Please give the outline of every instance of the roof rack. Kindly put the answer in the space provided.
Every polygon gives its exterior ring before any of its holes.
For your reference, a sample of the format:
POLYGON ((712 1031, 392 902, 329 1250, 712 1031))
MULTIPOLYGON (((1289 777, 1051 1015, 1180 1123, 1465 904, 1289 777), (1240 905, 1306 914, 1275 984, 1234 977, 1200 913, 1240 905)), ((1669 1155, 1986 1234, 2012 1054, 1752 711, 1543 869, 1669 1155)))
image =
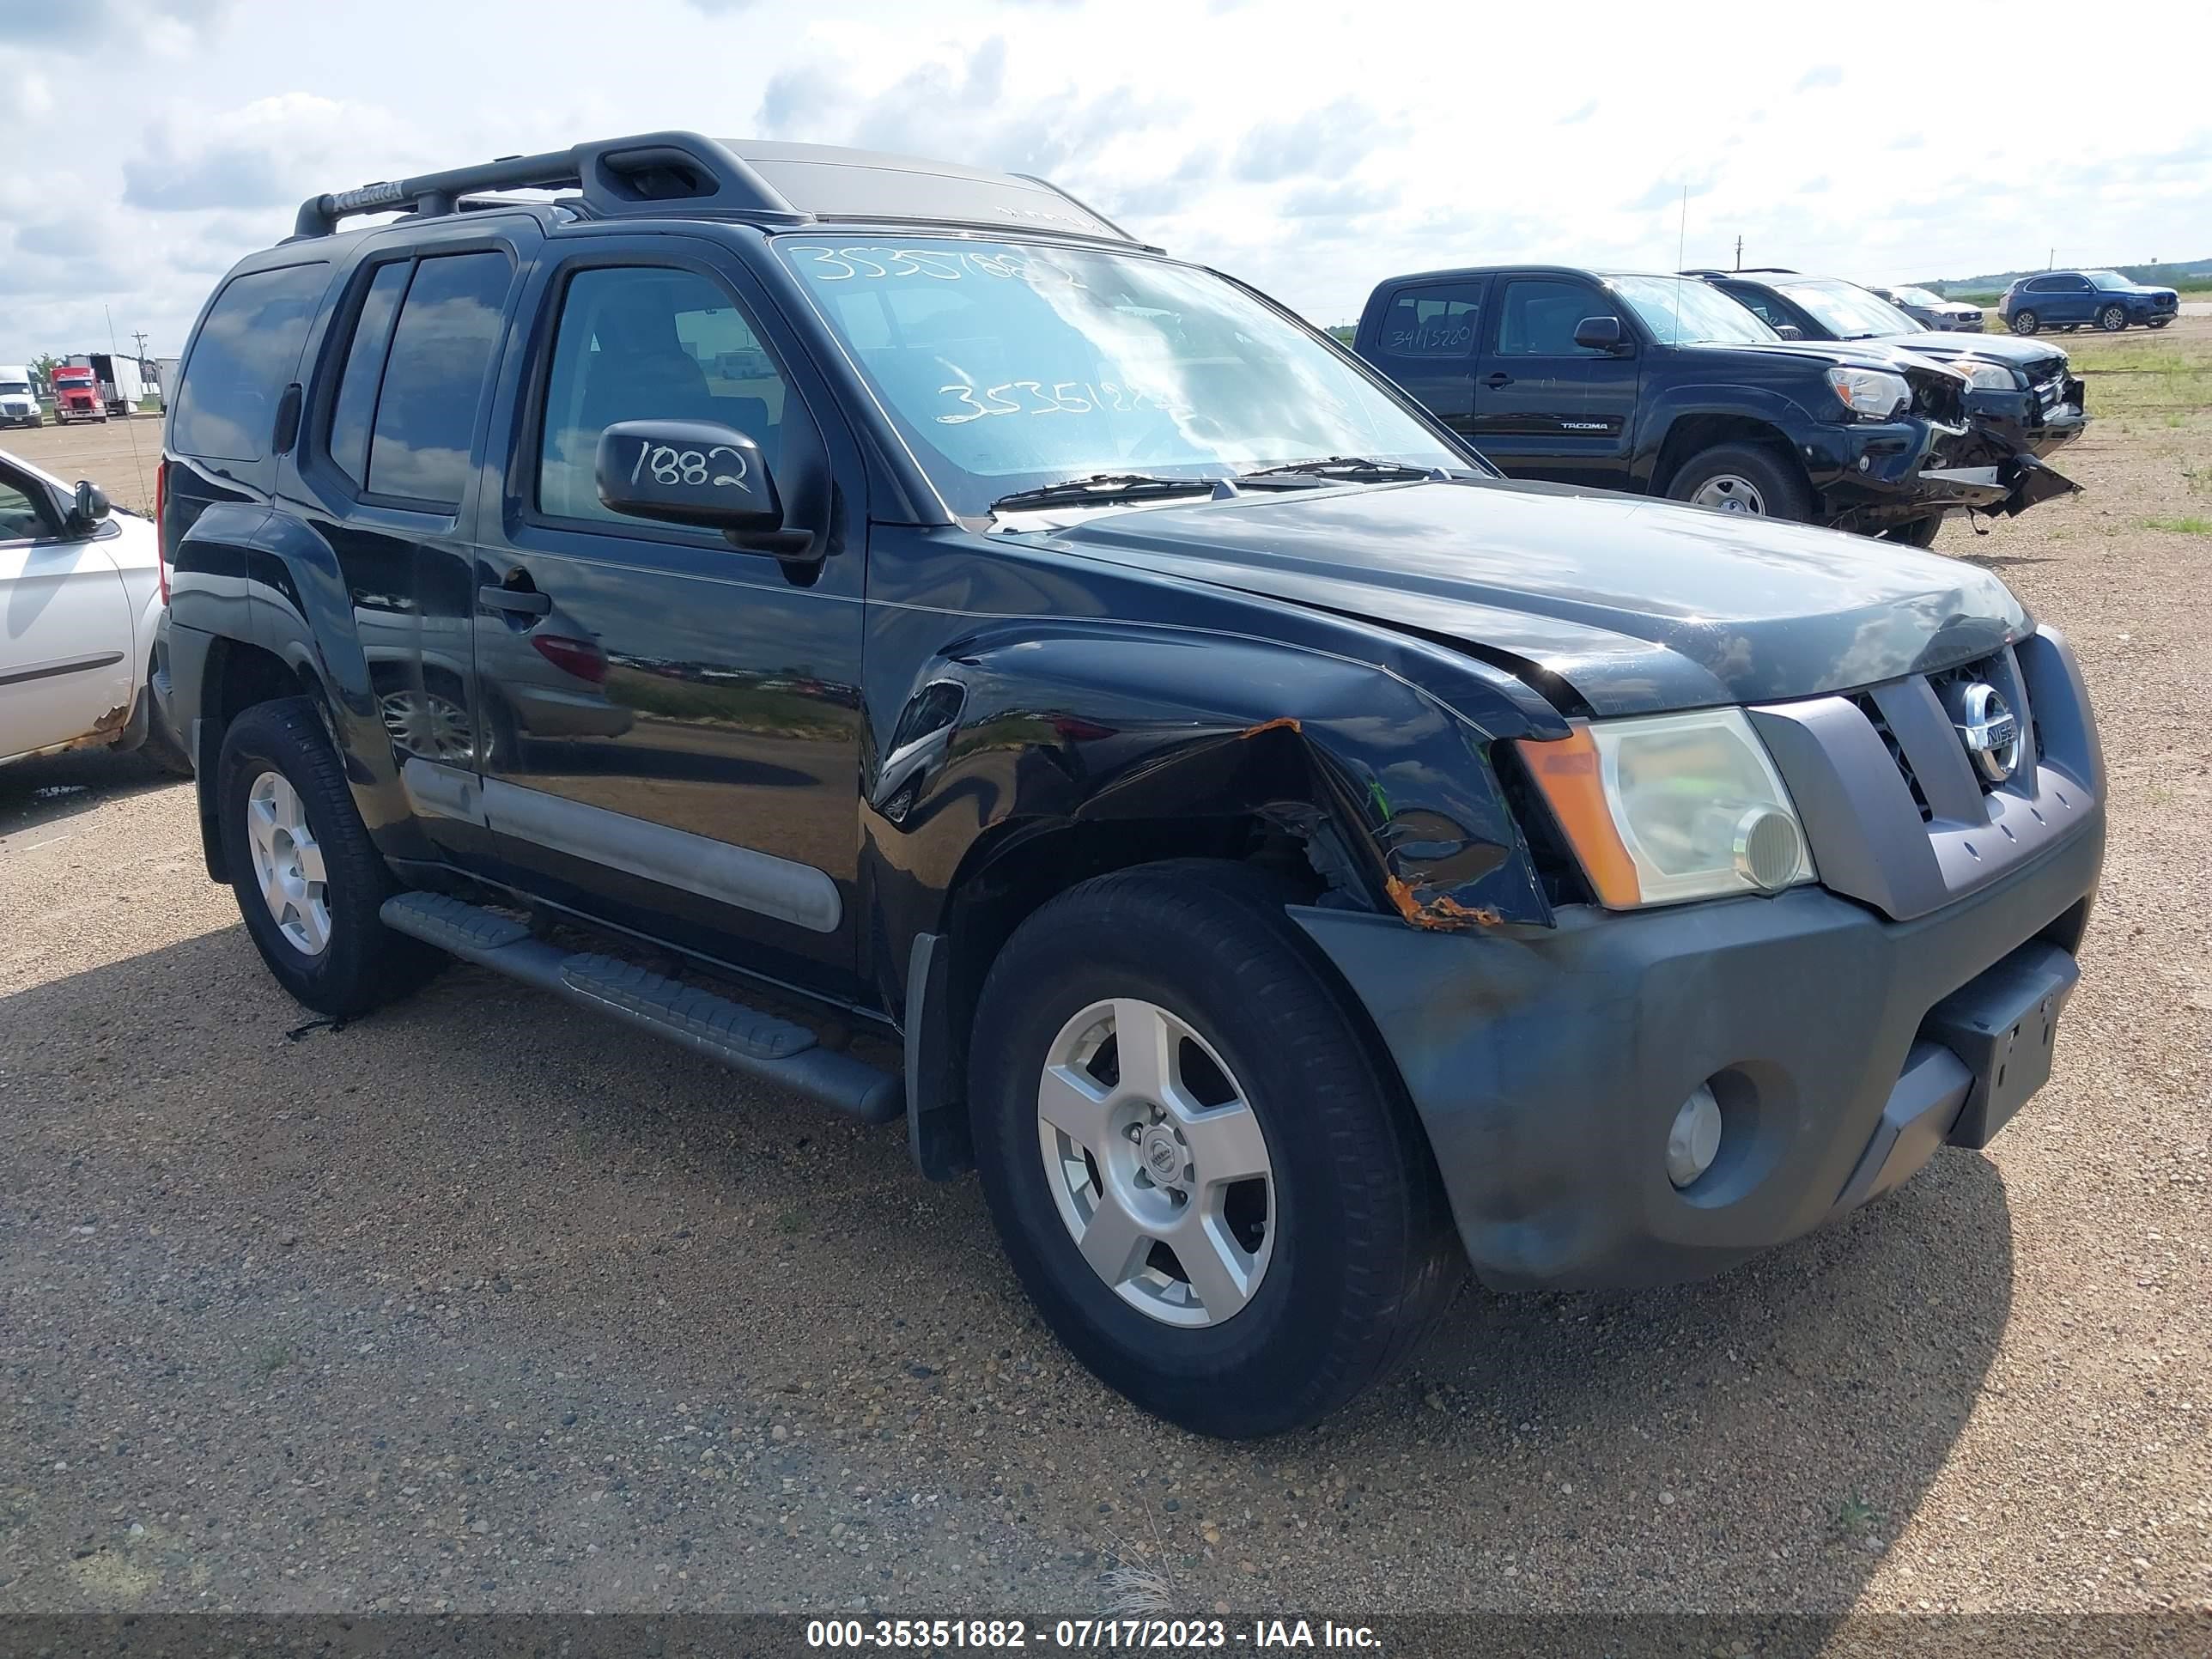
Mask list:
POLYGON ((1733 270, 1713 268, 1697 268, 1684 270, 1679 274, 1711 278, 1758 275, 1795 275, 1801 274, 1792 268, 1784 267, 1745 267, 1733 270))
POLYGON ((562 204, 592 217, 678 214, 733 217, 769 227, 799 227, 829 219, 939 222, 1035 228, 1130 245, 1137 239, 1048 181, 861 150, 780 143, 720 141, 689 131, 665 131, 578 143, 568 150, 498 158, 489 162, 313 197, 299 208, 294 239, 329 235, 349 216, 397 210, 433 217, 504 204, 470 193, 533 189, 579 191, 562 204))

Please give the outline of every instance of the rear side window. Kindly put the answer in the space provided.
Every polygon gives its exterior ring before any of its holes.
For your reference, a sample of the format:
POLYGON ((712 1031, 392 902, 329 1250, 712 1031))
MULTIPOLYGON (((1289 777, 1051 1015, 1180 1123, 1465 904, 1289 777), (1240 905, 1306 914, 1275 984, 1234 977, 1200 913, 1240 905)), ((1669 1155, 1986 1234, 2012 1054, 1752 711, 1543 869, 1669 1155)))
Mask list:
POLYGON ((1401 290, 1393 299, 1382 325, 1379 349, 1392 356, 1431 359, 1465 357, 1472 352, 1480 314, 1480 287, 1463 285, 1401 290))
POLYGON ((371 432, 385 362, 401 298, 406 289, 412 265, 402 261, 377 267, 372 277, 358 314, 333 410, 328 447, 331 458, 357 486, 365 482, 371 432))
POLYGON ((328 282, 328 264, 316 263, 243 274, 230 280, 218 295, 192 344, 171 416, 170 443, 183 454, 240 462, 255 462, 264 459, 279 398, 295 373, 307 331, 328 282))
POLYGON ((466 479, 477 413, 501 331, 512 268, 507 253, 494 250, 424 258, 416 266, 394 326, 371 430, 366 486, 374 494, 448 507, 459 507, 466 479))

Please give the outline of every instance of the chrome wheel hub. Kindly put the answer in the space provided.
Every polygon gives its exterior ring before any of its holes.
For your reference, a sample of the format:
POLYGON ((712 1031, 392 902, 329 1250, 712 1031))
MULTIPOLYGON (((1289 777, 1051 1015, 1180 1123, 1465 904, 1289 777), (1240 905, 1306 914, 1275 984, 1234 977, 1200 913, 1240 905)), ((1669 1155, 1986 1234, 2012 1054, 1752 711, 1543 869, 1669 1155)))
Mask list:
POLYGON ((265 904, 288 942, 306 956, 319 956, 328 946, 331 933, 324 854, 307 820, 302 802, 287 778, 272 769, 260 774, 250 788, 246 805, 246 826, 255 880, 265 904))
POLYGON ((473 736, 467 710, 458 703, 434 692, 419 692, 408 689, 385 693, 379 700, 380 715, 396 748, 405 753, 438 761, 463 762, 473 757, 473 736))
POLYGON ((1115 999, 1088 1006, 1065 1024, 1049 1048, 1037 1095, 1039 1149, 1054 1206, 1088 1266, 1121 1298, 1154 1319, 1186 1328, 1216 1325, 1247 1307, 1267 1269, 1276 1229, 1275 1191, 1266 1138, 1243 1091, 1215 1052, 1188 1024, 1164 1007, 1139 999, 1115 999))

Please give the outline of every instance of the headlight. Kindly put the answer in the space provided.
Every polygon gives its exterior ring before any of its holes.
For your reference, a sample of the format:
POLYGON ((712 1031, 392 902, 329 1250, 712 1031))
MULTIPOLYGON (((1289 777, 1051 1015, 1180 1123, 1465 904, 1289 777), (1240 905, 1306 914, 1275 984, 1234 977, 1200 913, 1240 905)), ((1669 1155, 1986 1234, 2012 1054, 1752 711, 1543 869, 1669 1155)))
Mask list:
POLYGON ((1889 420, 1911 403, 1911 387, 1900 374, 1869 369, 1836 367, 1826 369, 1826 380, 1840 401, 1856 416, 1869 420, 1889 420))
POLYGON ((1973 387, 1979 389, 2012 391, 2019 389, 2020 383, 2013 370, 2003 365, 1961 358, 1950 361, 1949 366, 1966 377, 1973 387))
POLYGON ((1803 831, 1779 775, 1741 709, 1728 708, 1578 725, 1565 741, 1520 743, 1516 746, 1578 856, 1602 905, 1617 909, 1747 892, 1773 892, 1816 878, 1803 831))

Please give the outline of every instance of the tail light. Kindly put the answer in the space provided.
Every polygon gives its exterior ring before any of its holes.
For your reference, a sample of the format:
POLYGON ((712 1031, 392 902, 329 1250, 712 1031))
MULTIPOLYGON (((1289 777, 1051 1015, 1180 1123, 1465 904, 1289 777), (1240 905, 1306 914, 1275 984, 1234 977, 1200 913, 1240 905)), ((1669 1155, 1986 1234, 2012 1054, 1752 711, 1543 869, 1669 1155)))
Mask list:
POLYGON ((543 658, 566 673, 595 684, 604 683, 608 666, 605 653, 594 641, 554 635, 532 635, 530 642, 543 658))
POLYGON ((165 609, 170 599, 169 566, 166 549, 166 503, 167 462, 165 457, 157 463, 155 483, 154 516, 160 595, 165 609))

